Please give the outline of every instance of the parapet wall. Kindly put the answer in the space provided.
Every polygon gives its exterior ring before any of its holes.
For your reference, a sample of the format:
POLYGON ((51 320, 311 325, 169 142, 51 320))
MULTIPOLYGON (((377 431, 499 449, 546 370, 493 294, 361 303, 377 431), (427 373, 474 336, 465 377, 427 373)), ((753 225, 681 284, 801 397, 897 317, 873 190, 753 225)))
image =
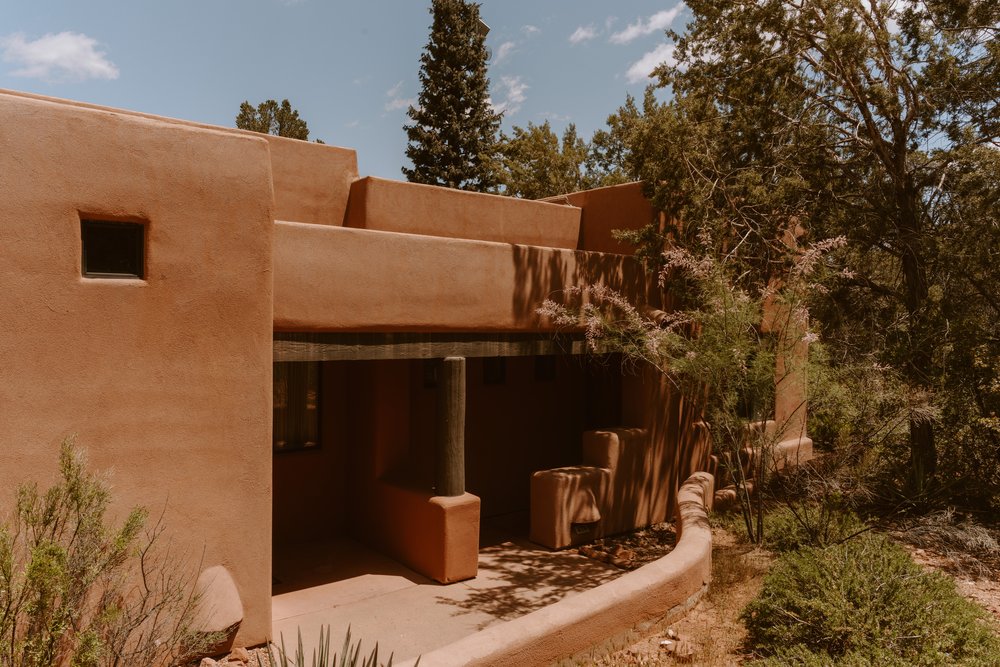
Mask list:
POLYGON ((624 291, 629 296, 643 303, 659 303, 654 281, 647 281, 640 263, 629 257, 501 243, 348 228, 276 222, 274 251, 275 283, 274 329, 292 331, 551 331, 535 311, 547 297, 560 298, 559 292, 569 287, 599 282, 624 291))

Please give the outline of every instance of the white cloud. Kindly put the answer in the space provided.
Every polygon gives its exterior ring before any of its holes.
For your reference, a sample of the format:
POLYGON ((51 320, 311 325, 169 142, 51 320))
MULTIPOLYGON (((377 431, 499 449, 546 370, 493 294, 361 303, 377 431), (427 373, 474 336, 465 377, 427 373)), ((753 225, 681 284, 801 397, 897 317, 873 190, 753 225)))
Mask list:
POLYGON ((402 90, 404 81, 400 80, 387 91, 385 95, 389 98, 384 107, 385 111, 393 111, 401 109, 405 109, 415 104, 417 98, 403 98, 400 94, 402 90))
POLYGON ((527 36, 532 36, 537 34, 541 32, 541 29, 536 26, 529 24, 522 26, 521 31, 527 36))
POLYGON ((508 41, 503 43, 498 47, 494 61, 494 64, 499 64, 504 60, 512 53, 513 53, 516 47, 516 43, 512 41, 508 41))
POLYGON ((490 103, 497 113, 514 114, 518 112, 527 98, 525 93, 529 86, 522 81, 520 76, 501 76, 500 87, 504 92, 504 100, 498 104, 493 104, 491 99, 490 103))
POLYGON ((575 44, 590 40, 597 36, 597 32, 593 25, 589 26, 580 26, 573 32, 569 38, 570 43, 575 44))
POLYGON ((642 36, 667 29, 685 7, 684 3, 680 2, 671 9, 660 11, 645 19, 641 19, 629 25, 624 29, 611 35, 610 41, 619 44, 626 44, 642 36))
POLYGON ((51 82, 58 81, 83 81, 89 79, 118 79, 119 70, 98 47, 97 40, 82 34, 65 31, 57 34, 49 33, 33 41, 28 41, 22 33, 16 33, 0 38, 0 47, 3 51, 3 62, 13 63, 17 68, 10 72, 14 76, 40 79, 51 82))
POLYGON ((606 18, 604 24, 606 30, 610 30, 613 25, 617 22, 618 18, 617 16, 611 15, 606 18))
POLYGON ((668 43, 664 43, 659 45, 653 50, 645 54, 637 61, 630 66, 626 73, 626 79, 631 83, 637 83, 644 80, 648 80, 653 70, 662 63, 674 64, 676 62, 674 58, 675 45, 668 43))
POLYGON ((543 112, 535 115, 538 117, 546 120, 558 122, 564 122, 572 120, 572 116, 559 114, 555 112, 543 112))
POLYGON ((361 125, 360 124, 360 120, 354 120, 347 123, 345 123, 345 127, 349 128, 350 129, 356 128, 361 125))

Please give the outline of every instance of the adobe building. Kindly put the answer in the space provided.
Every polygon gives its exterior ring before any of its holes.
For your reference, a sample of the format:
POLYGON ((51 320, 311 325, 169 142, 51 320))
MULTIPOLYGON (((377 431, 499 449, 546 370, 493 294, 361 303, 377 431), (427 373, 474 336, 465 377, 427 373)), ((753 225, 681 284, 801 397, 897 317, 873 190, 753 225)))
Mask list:
POLYGON ((569 195, 558 203, 526 201, 358 176, 355 151, 0 90, 0 313, 0 438, 0 488, 10 491, 27 478, 47 483, 55 474, 59 442, 74 434, 95 469, 110 469, 116 507, 165 508, 164 522, 177 546, 200 557, 216 625, 236 623, 236 645, 256 645, 270 636, 273 554, 331 534, 351 535, 441 583, 475 576, 481 522, 523 516, 535 540, 554 547, 670 517, 679 481, 710 464, 708 447, 695 425, 696 415, 649 375, 623 370, 619 359, 588 356, 581 332, 557 332, 535 312, 544 299, 570 286, 603 283, 654 309, 663 306, 659 289, 610 230, 645 226, 653 214, 637 183, 569 195))

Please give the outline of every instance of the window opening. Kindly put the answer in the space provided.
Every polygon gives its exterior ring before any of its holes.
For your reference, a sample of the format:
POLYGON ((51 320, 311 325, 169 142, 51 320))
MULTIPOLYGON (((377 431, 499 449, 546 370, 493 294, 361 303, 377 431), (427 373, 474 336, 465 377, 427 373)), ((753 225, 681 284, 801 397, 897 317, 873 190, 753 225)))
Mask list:
POLYGON ((145 225, 141 223, 81 220, 82 249, 82 274, 87 277, 98 278, 136 278, 143 279, 145 275, 144 257, 145 235, 145 225))

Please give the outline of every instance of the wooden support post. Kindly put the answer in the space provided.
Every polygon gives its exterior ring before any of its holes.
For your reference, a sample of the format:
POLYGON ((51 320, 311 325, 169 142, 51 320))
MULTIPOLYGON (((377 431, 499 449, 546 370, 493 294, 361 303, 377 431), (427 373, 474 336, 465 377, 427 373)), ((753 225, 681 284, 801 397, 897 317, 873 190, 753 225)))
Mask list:
POLYGON ((441 496, 459 496, 465 493, 465 447, 464 443, 466 396, 466 359, 462 357, 448 357, 442 360, 438 382, 436 428, 436 495, 441 496))

